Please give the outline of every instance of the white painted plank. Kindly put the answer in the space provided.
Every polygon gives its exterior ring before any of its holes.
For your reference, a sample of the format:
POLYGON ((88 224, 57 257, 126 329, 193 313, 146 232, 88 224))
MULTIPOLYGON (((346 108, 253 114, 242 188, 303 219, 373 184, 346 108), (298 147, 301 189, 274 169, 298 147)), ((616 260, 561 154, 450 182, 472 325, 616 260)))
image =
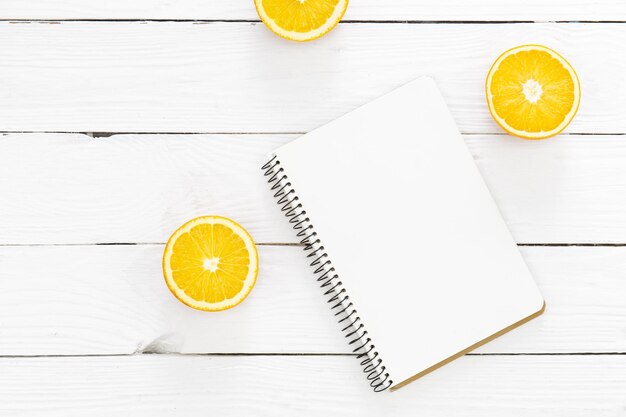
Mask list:
MULTIPOLYGON (((231 217, 248 229, 257 242, 296 242, 295 235, 276 205, 260 169, 268 151, 296 137, 281 135, 118 135, 108 138, 91 139, 84 135, 60 134, 8 134, 0 138, 0 244, 35 244, 125 242, 147 242, 164 243, 172 232, 185 221, 198 215, 214 213, 231 217)), ((521 243, 626 242, 626 142, 623 136, 563 136, 543 141, 526 141, 506 136, 478 136, 466 136, 466 141, 515 239, 521 243)))
MULTIPOLYGON (((127 354, 135 352, 232 353, 295 353, 351 353, 307 265, 301 248, 260 246, 260 275, 255 289, 242 305, 222 313, 206 313, 193 310, 180 303, 170 294, 163 281, 161 269, 162 245, 142 246, 80 246, 0 247, 0 355, 46 355, 127 354)), ((626 248, 586 247, 523 247, 522 251, 547 301, 548 308, 545 315, 480 349, 482 353, 606 352, 626 352, 626 281, 622 278, 626 265, 626 248)), ((421 318, 406 318, 412 322, 421 318)))
MULTIPOLYGON (((395 20, 400 21, 415 20, 464 21, 472 20, 527 21, 599 20, 616 21, 626 19, 626 6, 621 0, 597 0, 593 2, 562 0, 433 0, 426 1, 401 0, 352 0, 343 20, 395 20)), ((109 0, 105 2, 78 0, 59 0, 52 2, 45 0, 3 0, 0 4, 0 16, 5 19, 187 19, 191 20, 210 19, 258 19, 253 0, 182 0, 175 2, 164 0, 137 0, 130 2, 122 0, 109 0)))
POLYGON ((109 416, 113 415, 162 416, 216 415, 223 416, 320 416, 324 415, 357 416, 445 416, 456 415, 490 417, 513 416, 624 416, 626 388, 626 356, 550 357, 465 357, 393 393, 374 394, 369 390, 354 357, 199 357, 144 355, 131 357, 0 359, 0 414, 10 416, 109 416))
POLYGON ((249 230, 257 242, 294 241, 294 235, 273 200, 261 168, 266 159, 265 154, 289 140, 283 137, 180 135, 175 136, 145 135, 116 136, 111 138, 92 139, 84 135, 35 135, 11 135, 0 137, 0 195, 6 196, 0 202, 0 243, 45 243, 158 242, 166 242, 171 233, 186 220, 202 214, 218 214, 233 218, 249 230))
POLYGON ((578 114, 567 131, 585 133, 625 133, 626 125, 623 110, 626 106, 626 54, 620 53, 626 41, 626 24, 558 24, 470 25, 414 24, 343 24, 327 36, 313 43, 298 44, 282 40, 272 34, 261 24, 252 23, 130 22, 76 22, 15 24, 3 21, 0 25, 0 78, 6 81, 0 91, 0 131, 159 132, 301 132, 308 131, 420 75, 429 74, 437 80, 462 131, 470 133, 501 132, 490 116, 484 99, 484 80, 490 65, 501 52, 517 44, 538 43, 549 45, 564 54, 577 70, 582 82, 582 103, 578 114))

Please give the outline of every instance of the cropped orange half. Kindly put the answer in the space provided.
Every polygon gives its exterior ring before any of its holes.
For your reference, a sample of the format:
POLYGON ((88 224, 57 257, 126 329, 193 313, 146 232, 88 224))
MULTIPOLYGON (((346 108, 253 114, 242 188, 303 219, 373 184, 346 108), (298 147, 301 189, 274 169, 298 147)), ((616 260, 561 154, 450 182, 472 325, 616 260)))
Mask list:
POLYGON ((342 18, 348 6, 348 0, 255 0, 255 5, 260 18, 271 31, 284 38, 296 41, 308 41, 319 38, 334 28, 342 18))

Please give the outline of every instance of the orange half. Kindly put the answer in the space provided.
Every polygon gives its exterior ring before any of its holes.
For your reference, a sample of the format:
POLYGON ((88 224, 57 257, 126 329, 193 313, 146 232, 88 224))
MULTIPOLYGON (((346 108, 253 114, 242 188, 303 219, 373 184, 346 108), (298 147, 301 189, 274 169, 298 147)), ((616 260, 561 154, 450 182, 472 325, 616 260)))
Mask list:
POLYGON ((218 216, 202 216, 194 219, 184 224, 172 234, 165 247, 163 258, 163 271, 166 283, 173 295, 186 305, 199 310, 210 311, 220 311, 234 307, 245 299, 255 285, 258 273, 258 256, 256 247, 249 233, 241 226, 232 220, 218 216))
POLYGON ((493 64, 486 79, 486 94, 489 110, 494 119, 503 129, 512 134, 527 139, 544 139, 558 134, 568 126, 578 110, 581 95, 579 79, 573 68, 563 57, 553 50, 541 45, 523 45, 504 52, 493 64))

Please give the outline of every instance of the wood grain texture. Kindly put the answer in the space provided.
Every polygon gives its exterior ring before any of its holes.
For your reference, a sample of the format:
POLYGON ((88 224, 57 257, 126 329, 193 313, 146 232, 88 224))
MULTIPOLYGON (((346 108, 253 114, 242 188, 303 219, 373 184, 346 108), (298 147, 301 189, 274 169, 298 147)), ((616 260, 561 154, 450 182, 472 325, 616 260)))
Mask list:
MULTIPOLYGON (((307 265, 300 247, 260 246, 260 274, 257 285, 247 300, 232 310, 213 314, 195 311, 181 304, 170 294, 163 281, 161 269, 162 246, 92 246, 0 247, 0 355, 54 355, 129 354, 137 352, 228 353, 351 353, 307 265)), ((535 353, 626 352, 626 283, 622 274, 626 267, 626 247, 523 247, 522 252, 547 302, 547 312, 541 317, 479 349, 480 353, 535 353)), ((405 319, 417 326, 424 317, 405 319)))
MULTIPOLYGON (((591 2, 564 0, 475 0, 471 1, 455 0, 430 0, 426 1, 402 0, 352 0, 345 16, 344 20, 393 20, 397 21, 416 20, 462 21, 475 20, 533 21, 594 20, 616 21, 626 19, 626 5, 620 0, 598 0, 591 2)), ((109 0, 104 4, 98 1, 72 0, 59 0, 52 2, 44 0, 3 0, 0 4, 0 16, 5 19, 171 19, 208 20, 231 19, 258 19, 253 0, 182 0, 175 2, 164 0, 136 0, 131 2, 120 0, 109 0)))
POLYGON ((293 235, 273 202, 258 168, 266 153, 296 136, 271 132, 306 132, 424 73, 437 79, 473 155, 516 240, 523 243, 626 243, 626 131, 625 24, 427 24, 423 21, 555 21, 626 21, 626 4, 621 0, 472 0, 352 0, 345 23, 319 41, 302 45, 282 41, 255 22, 28 22, 59 19, 258 20, 250 0, 106 0, 4 0, 0 2, 0 131, 271 133, 264 135, 123 135, 94 139, 78 134, 0 134, 0 357, 0 416, 173 416, 182 415, 259 416, 379 415, 392 416, 626 416, 626 388, 626 247, 522 247, 522 253, 548 302, 547 314, 477 351, 485 355, 466 356, 392 395, 375 396, 369 391, 354 357, 345 356, 233 356, 233 352, 343 354, 349 352, 297 246, 260 246, 261 276, 249 299, 236 309, 215 315, 190 310, 175 300, 164 286, 160 266, 162 243, 181 222, 199 214, 216 213, 235 218, 251 231, 257 242, 294 242, 293 235), (483 96, 483 81, 490 64, 503 49, 531 41, 553 47, 569 58, 581 77, 583 102, 568 135, 542 142, 527 142, 503 136, 488 115, 483 96), (20 357, 34 355, 123 355, 99 357, 20 357), (140 245, 90 245, 104 242, 145 242, 140 245), (419 23, 354 23, 365 20, 419 23), (611 136, 584 136, 571 133, 618 134, 611 136))
MULTIPOLYGON (((268 152, 296 137, 292 135, 122 135, 95 139, 76 134, 9 134, 0 137, 0 238, 0 244, 34 244, 135 242, 164 243, 173 231, 186 220, 202 214, 219 214, 233 218, 249 230, 257 242, 296 242, 295 235, 276 205, 260 169, 268 152)), ((516 241, 522 243, 626 243, 626 142, 623 136, 562 136, 545 141, 527 141, 505 136, 472 135, 466 137, 466 142, 516 241)))
POLYGON ((125 132, 305 132, 331 120, 421 75, 431 75, 436 79, 461 130, 467 133, 501 133, 489 114, 484 97, 484 80, 490 65, 503 50, 524 43, 541 43, 560 51, 578 71, 582 85, 582 101, 578 114, 567 131, 581 133, 626 133, 626 119, 622 116, 626 103, 626 54, 621 53, 626 43, 626 24, 519 24, 505 25, 463 24, 453 25, 431 24, 345 24, 315 43, 298 44, 281 40, 258 23, 130 22, 64 22, 57 24, 0 22, 0 76, 5 82, 0 92, 0 131, 125 132))
POLYGON ((355 359, 350 357, 202 357, 141 355, 133 357, 0 359, 0 414, 10 416, 85 416, 131 415, 136 416, 184 416, 205 414, 224 416, 313 416, 330 415, 353 416, 445 416, 456 415, 489 417, 514 416, 552 416, 557 415, 607 417, 624 416, 626 384, 626 356, 551 357, 466 357, 394 393, 375 394, 370 391, 355 359))

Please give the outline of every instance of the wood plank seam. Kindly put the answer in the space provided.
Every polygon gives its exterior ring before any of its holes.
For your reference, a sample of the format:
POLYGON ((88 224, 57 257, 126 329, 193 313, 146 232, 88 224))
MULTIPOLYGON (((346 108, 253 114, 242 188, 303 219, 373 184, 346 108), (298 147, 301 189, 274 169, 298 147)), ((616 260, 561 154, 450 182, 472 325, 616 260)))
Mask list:
MULTIPOLYGON (((396 20, 354 19, 341 20, 340 24, 450 24, 534 24, 552 23, 561 24, 578 24, 582 23, 605 24, 621 24, 626 23, 626 20, 404 20, 400 19, 396 20)), ((0 18, 0 22, 17 23, 49 23, 54 24, 64 22, 120 22, 124 23, 131 22, 179 23, 195 23, 199 24, 222 23, 262 23, 260 19, 157 19, 153 18, 105 19, 91 19, 87 18, 67 19, 5 18, 0 18)))
MULTIPOLYGON (((34 130, 0 130, 0 135, 5 136, 13 134, 55 134, 84 135, 92 139, 110 138, 119 135, 186 135, 190 136, 207 135, 229 135, 236 136, 247 135, 252 136, 257 135, 261 136, 274 135, 303 135, 309 132, 299 131, 270 131, 266 132, 262 131, 257 132, 251 131, 247 132, 243 131, 200 131, 178 132, 161 132, 139 131, 94 132, 72 131, 56 131, 34 130)), ((611 133, 603 132, 596 133, 590 132, 573 132, 562 132, 558 136, 626 136, 626 132, 615 132, 611 133)), ((496 137, 500 136, 504 137, 511 136, 505 132, 462 132, 462 136, 492 136, 496 137)))
MULTIPOLYGON (((166 352, 135 352, 137 353, 119 354, 57 354, 43 355, 39 354, 35 355, 0 355, 0 359, 41 358, 79 358, 83 357, 87 358, 92 357, 130 357, 146 355, 163 356, 200 357, 303 357, 357 357, 357 354, 347 353, 323 353, 291 352, 287 353, 281 352, 264 352, 260 353, 236 352, 194 353, 166 352)), ((579 356, 626 356, 626 352, 544 352, 512 353, 475 353, 471 352, 462 356, 485 357, 495 357, 538 356, 542 357, 551 356, 566 356, 570 357, 579 356)))
MULTIPOLYGON (((8 243, 0 243, 0 247, 44 247, 67 246, 162 246, 167 242, 97 242, 95 243, 8 243)), ((625 247, 626 243, 602 242, 592 243, 517 243, 517 247, 625 247)), ((256 246, 281 247, 304 247, 304 244, 293 242, 255 242, 256 246)))

